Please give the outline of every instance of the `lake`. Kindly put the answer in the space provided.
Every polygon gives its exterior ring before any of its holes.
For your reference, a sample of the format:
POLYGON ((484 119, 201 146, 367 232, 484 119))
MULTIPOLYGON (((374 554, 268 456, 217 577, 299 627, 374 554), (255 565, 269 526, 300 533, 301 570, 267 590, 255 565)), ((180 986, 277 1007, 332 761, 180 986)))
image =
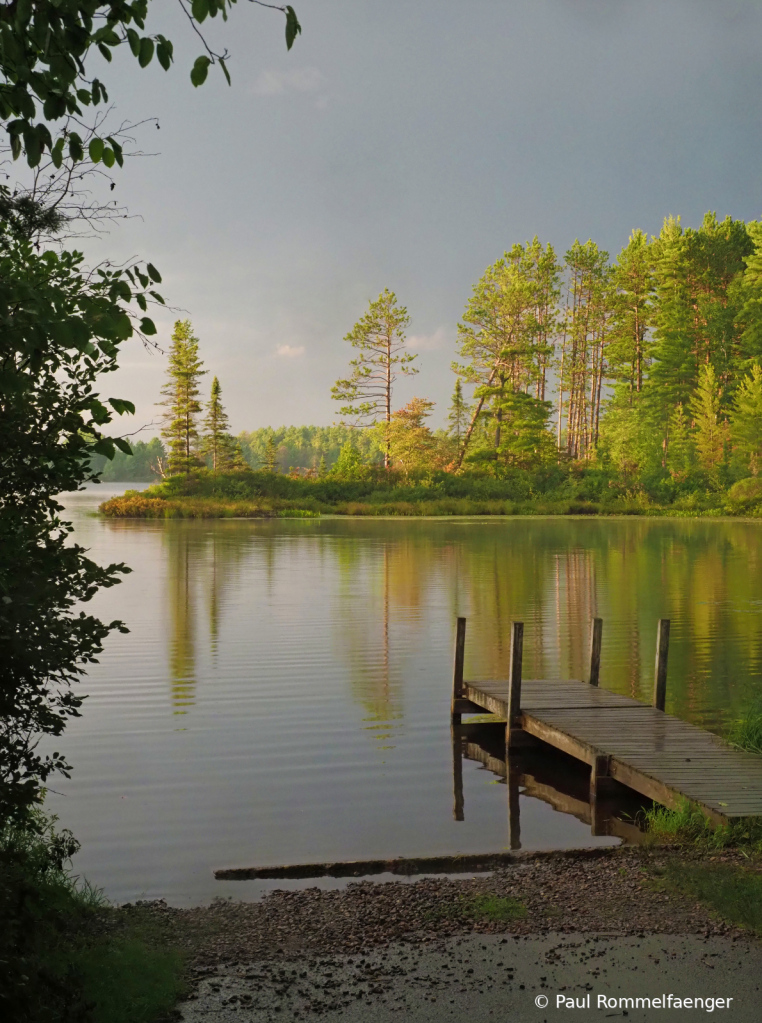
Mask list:
MULTIPOLYGON (((465 821, 454 821, 452 750, 449 715, 455 616, 467 616, 466 676, 507 678, 511 620, 525 621, 524 676, 585 678, 590 617, 604 618, 601 685, 650 703, 657 619, 672 619, 667 711, 719 733, 762 689, 762 522, 621 518, 394 520, 332 518, 267 520, 123 521, 93 517, 99 502, 127 487, 113 484, 62 497, 80 541, 99 562, 124 561, 134 569, 121 585, 98 594, 91 609, 107 620, 122 618, 132 632, 113 636, 81 687, 89 694, 82 714, 59 741, 74 767, 72 779, 52 778, 48 805, 84 844, 75 867, 117 902, 159 897, 177 905, 205 902, 217 895, 250 898, 293 882, 215 882, 211 871, 219 867, 442 853, 498 851, 508 846, 507 785, 476 762, 463 763, 465 821)), ((590 826, 538 799, 521 796, 521 847, 534 850, 613 843, 615 838, 591 838, 590 826)))

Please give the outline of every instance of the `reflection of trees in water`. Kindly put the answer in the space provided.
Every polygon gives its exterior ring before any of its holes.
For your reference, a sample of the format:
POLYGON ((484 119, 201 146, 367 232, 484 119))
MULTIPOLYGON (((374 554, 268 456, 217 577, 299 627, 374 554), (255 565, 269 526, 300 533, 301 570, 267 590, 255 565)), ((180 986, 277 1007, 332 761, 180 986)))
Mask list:
POLYGON ((380 741, 392 723, 402 718, 408 652, 444 613, 445 631, 436 638, 449 648, 456 614, 469 617, 465 672, 472 677, 508 677, 511 620, 524 620, 526 677, 588 677, 589 619, 599 614, 604 620, 601 684, 650 703, 657 618, 672 618, 667 709, 696 723, 716 724, 719 716, 736 714, 751 692, 762 692, 762 526, 748 523, 641 520, 515 520, 497 523, 322 523, 306 538, 279 523, 258 526, 255 547, 249 523, 168 523, 164 533, 167 546, 171 627, 170 663, 174 708, 182 714, 194 700, 200 624, 206 610, 211 651, 217 648, 227 591, 243 560, 256 551, 270 594, 280 573, 303 572, 303 584, 314 589, 315 600, 335 601, 331 614, 335 659, 349 666, 352 696, 365 709, 366 723, 380 741), (308 560, 290 560, 304 542, 309 548, 308 560))
POLYGON ((240 529, 232 528, 202 525, 197 523, 167 523, 163 536, 167 554, 168 599, 170 623, 169 648, 169 668, 172 704, 176 714, 185 714, 195 701, 198 647, 200 627, 199 608, 206 605, 209 646, 213 657, 217 650, 220 622, 225 593, 248 551, 246 544, 248 537, 240 529))
MULTIPOLYGON (((352 692, 355 699, 364 707, 371 731, 382 732, 384 724, 401 719, 405 664, 405 650, 409 642, 408 631, 420 632, 426 623, 431 578, 437 564, 435 539, 416 529, 407 532, 406 525, 394 535, 376 532, 373 541, 353 542, 347 537, 333 547, 338 571, 338 613, 334 636, 338 657, 349 665, 352 692)), ((377 733, 376 738, 387 737, 377 733)))

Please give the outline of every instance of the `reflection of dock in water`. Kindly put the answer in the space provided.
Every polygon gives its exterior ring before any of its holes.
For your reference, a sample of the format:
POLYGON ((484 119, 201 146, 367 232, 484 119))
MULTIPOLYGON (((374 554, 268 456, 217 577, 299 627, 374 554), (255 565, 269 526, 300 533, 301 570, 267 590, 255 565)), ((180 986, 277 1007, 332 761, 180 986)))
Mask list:
POLYGON ((501 753, 503 727, 492 723, 453 725, 454 816, 458 820, 465 820, 465 801, 463 792, 462 759, 482 764, 485 769, 507 781, 508 793, 509 846, 513 850, 521 849, 519 797, 524 796, 540 799, 557 811, 570 814, 591 828, 592 835, 617 837, 633 844, 644 840, 644 835, 636 824, 621 818, 628 817, 632 820, 645 802, 630 790, 622 786, 606 798, 591 802, 589 795, 589 775, 583 766, 564 754, 553 750, 525 750, 507 756, 501 753))
POLYGON ((632 840, 637 829, 616 818, 613 807, 637 794, 675 810, 687 801, 715 823, 762 814, 762 757, 733 749, 715 735, 665 713, 669 621, 660 621, 658 629, 653 707, 598 687, 601 649, 602 621, 593 619, 590 649, 590 683, 573 680, 522 680, 523 623, 513 622, 509 679, 505 681, 464 681, 465 618, 458 618, 451 712, 455 776, 455 816, 463 820, 462 756, 481 761, 491 770, 507 778, 512 831, 511 848, 517 848, 519 788, 591 824, 593 835, 611 834, 632 840), (561 775, 542 777, 528 767, 528 755, 541 766, 550 749, 561 752, 581 765, 588 780, 588 793, 569 793, 557 780, 561 775), (499 725, 503 741, 496 757, 465 738, 463 731, 481 727, 462 723, 462 714, 494 715, 487 727, 494 730, 499 725))

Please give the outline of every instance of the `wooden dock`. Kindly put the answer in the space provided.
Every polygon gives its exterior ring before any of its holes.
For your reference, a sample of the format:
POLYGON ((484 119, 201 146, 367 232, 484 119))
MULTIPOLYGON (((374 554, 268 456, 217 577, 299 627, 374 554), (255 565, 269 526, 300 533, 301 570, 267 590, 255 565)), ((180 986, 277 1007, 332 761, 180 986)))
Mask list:
POLYGON ((488 712, 505 721, 506 754, 544 742, 590 766, 590 805, 594 816, 596 803, 620 784, 674 810, 687 800, 719 825, 731 819, 762 815, 762 756, 734 750, 719 737, 664 712, 670 622, 660 622, 657 643, 653 707, 598 687, 601 644, 601 619, 592 620, 590 682, 575 680, 522 680, 523 624, 513 622, 510 677, 507 681, 465 681, 463 675, 466 621, 459 617, 457 626, 451 715, 454 726, 460 725, 462 715, 488 712))

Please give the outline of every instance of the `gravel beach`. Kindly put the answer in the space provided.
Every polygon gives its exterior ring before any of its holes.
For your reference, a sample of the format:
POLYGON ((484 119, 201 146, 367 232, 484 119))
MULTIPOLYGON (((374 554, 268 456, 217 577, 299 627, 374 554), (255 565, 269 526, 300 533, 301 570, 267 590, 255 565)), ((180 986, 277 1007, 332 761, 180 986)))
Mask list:
POLYGON ((151 911, 163 920, 167 930, 191 946, 194 987, 178 1016, 189 1023, 313 1018, 378 1019, 407 1017, 424 1020, 467 1014, 470 1020, 509 1014, 511 1019, 546 1020, 569 1006, 555 1007, 558 995, 593 998, 586 1011, 645 1020, 667 1009, 596 1008, 596 996, 619 997, 669 995, 736 999, 728 1005, 680 1010, 684 1012, 719 1012, 724 1019, 759 1020, 759 983, 762 978, 762 946, 745 932, 713 918, 707 910, 659 883, 669 851, 626 848, 582 853, 522 856, 504 869, 475 877, 424 877, 414 883, 354 881, 341 890, 274 890, 258 903, 217 900, 212 905, 184 911, 153 903, 151 911), (492 919, 473 910, 493 898, 518 908, 510 918, 492 919), (544 994, 551 1000, 544 1015, 533 999, 544 994))

